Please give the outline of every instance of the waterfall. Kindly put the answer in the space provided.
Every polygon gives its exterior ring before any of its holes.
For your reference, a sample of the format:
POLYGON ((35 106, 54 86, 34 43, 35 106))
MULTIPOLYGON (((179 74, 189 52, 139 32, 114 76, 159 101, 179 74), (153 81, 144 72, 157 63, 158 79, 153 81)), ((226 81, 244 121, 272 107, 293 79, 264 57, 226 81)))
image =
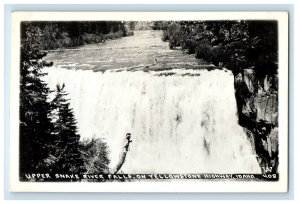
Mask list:
POLYGON ((262 173, 245 132, 238 124, 236 102, 234 94, 233 77, 232 73, 224 70, 209 70, 175 69, 167 71, 132 71, 110 70, 103 73, 89 70, 54 68, 47 68, 48 75, 44 79, 53 90, 57 83, 65 83, 66 90, 78 124, 78 131, 82 138, 100 137, 107 142, 110 151, 111 167, 115 166, 118 161, 124 145, 124 140, 126 133, 131 133, 133 142, 132 142, 124 165, 121 170, 124 173, 262 173))

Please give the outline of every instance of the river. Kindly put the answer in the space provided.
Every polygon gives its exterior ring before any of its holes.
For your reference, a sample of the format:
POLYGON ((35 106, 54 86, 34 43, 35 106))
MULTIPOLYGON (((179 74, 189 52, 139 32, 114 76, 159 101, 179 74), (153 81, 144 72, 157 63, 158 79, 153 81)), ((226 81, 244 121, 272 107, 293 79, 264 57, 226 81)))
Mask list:
POLYGON ((64 83, 78 124, 78 129, 81 139, 95 137, 100 137, 107 142, 110 151, 111 169, 117 164, 123 149, 126 133, 131 133, 133 141, 130 146, 125 163, 121 169, 122 173, 260 173, 261 171, 250 143, 242 127, 238 126, 237 110, 234 92, 233 74, 225 69, 217 69, 209 71, 213 66, 180 51, 169 49, 168 43, 161 40, 161 31, 136 31, 134 36, 126 37, 99 44, 91 44, 78 47, 74 50, 68 49, 48 53, 47 60, 53 62, 54 66, 47 69, 48 74, 44 79, 53 90, 57 83, 64 83))

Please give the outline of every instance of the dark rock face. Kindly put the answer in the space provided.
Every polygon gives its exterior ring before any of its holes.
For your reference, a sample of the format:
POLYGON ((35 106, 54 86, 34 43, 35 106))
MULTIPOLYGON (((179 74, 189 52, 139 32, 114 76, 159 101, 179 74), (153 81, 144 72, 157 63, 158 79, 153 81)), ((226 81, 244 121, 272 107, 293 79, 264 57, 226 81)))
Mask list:
POLYGON ((258 157, 258 161, 261 167, 272 167, 272 173, 277 173, 278 161, 278 87, 278 79, 276 75, 268 76, 270 75, 261 76, 257 76, 254 69, 248 68, 250 69, 245 69, 240 72, 235 74, 235 78, 234 82, 238 111, 239 123, 245 130, 254 148, 258 157))

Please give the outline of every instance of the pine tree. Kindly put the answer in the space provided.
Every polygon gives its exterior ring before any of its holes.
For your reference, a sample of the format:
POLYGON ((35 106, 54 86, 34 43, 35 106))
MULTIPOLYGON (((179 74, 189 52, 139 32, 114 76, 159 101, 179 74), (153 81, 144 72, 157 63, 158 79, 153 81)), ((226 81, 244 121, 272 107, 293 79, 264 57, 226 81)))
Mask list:
POLYGON ((108 155, 108 148, 107 143, 102 140, 102 139, 94 137, 90 140, 87 139, 81 142, 80 148, 83 156, 85 165, 86 167, 86 174, 105 174, 110 173, 109 165, 110 161, 108 155))
POLYGON ((53 172, 64 174, 79 174, 85 172, 84 163, 82 156, 79 149, 79 141, 80 137, 77 133, 76 123, 72 109, 70 108, 70 104, 68 99, 66 99, 67 94, 64 90, 65 84, 61 85, 63 86, 57 85, 56 89, 56 93, 55 97, 52 102, 53 112, 54 133, 55 139, 55 147, 52 151, 52 153, 57 159, 53 172))
POLYGON ((35 173, 49 170, 44 160, 49 156, 49 147, 52 143, 51 132, 53 127, 49 118, 50 110, 50 105, 47 101, 47 95, 49 94, 49 90, 46 85, 40 78, 45 75, 41 69, 46 66, 51 66, 51 63, 47 63, 43 58, 47 53, 39 51, 41 34, 39 29, 32 26, 27 27, 22 29, 21 57, 20 66, 20 169, 20 179, 23 180, 23 173, 35 173))

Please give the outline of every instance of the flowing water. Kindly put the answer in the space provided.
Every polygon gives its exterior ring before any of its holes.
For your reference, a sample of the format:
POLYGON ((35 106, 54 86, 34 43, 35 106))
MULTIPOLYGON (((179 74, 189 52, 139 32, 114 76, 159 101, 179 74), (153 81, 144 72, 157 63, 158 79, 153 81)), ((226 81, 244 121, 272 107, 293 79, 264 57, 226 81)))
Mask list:
POLYGON ((57 83, 65 83, 69 98, 78 124, 78 131, 82 138, 100 137, 107 142, 110 151, 111 169, 117 164, 124 147, 126 133, 131 133, 133 141, 130 146, 125 163, 121 169, 122 173, 261 173, 256 157, 244 131, 238 124, 237 111, 233 82, 234 78, 230 71, 217 69, 208 71, 212 66, 198 60, 193 56, 185 54, 179 50, 169 50, 168 43, 161 41, 161 31, 137 31, 134 36, 114 40, 101 44, 86 45, 78 47, 74 50, 66 50, 59 52, 50 52, 46 59, 54 62, 54 66, 47 69, 48 75, 44 78, 53 90, 57 83))

